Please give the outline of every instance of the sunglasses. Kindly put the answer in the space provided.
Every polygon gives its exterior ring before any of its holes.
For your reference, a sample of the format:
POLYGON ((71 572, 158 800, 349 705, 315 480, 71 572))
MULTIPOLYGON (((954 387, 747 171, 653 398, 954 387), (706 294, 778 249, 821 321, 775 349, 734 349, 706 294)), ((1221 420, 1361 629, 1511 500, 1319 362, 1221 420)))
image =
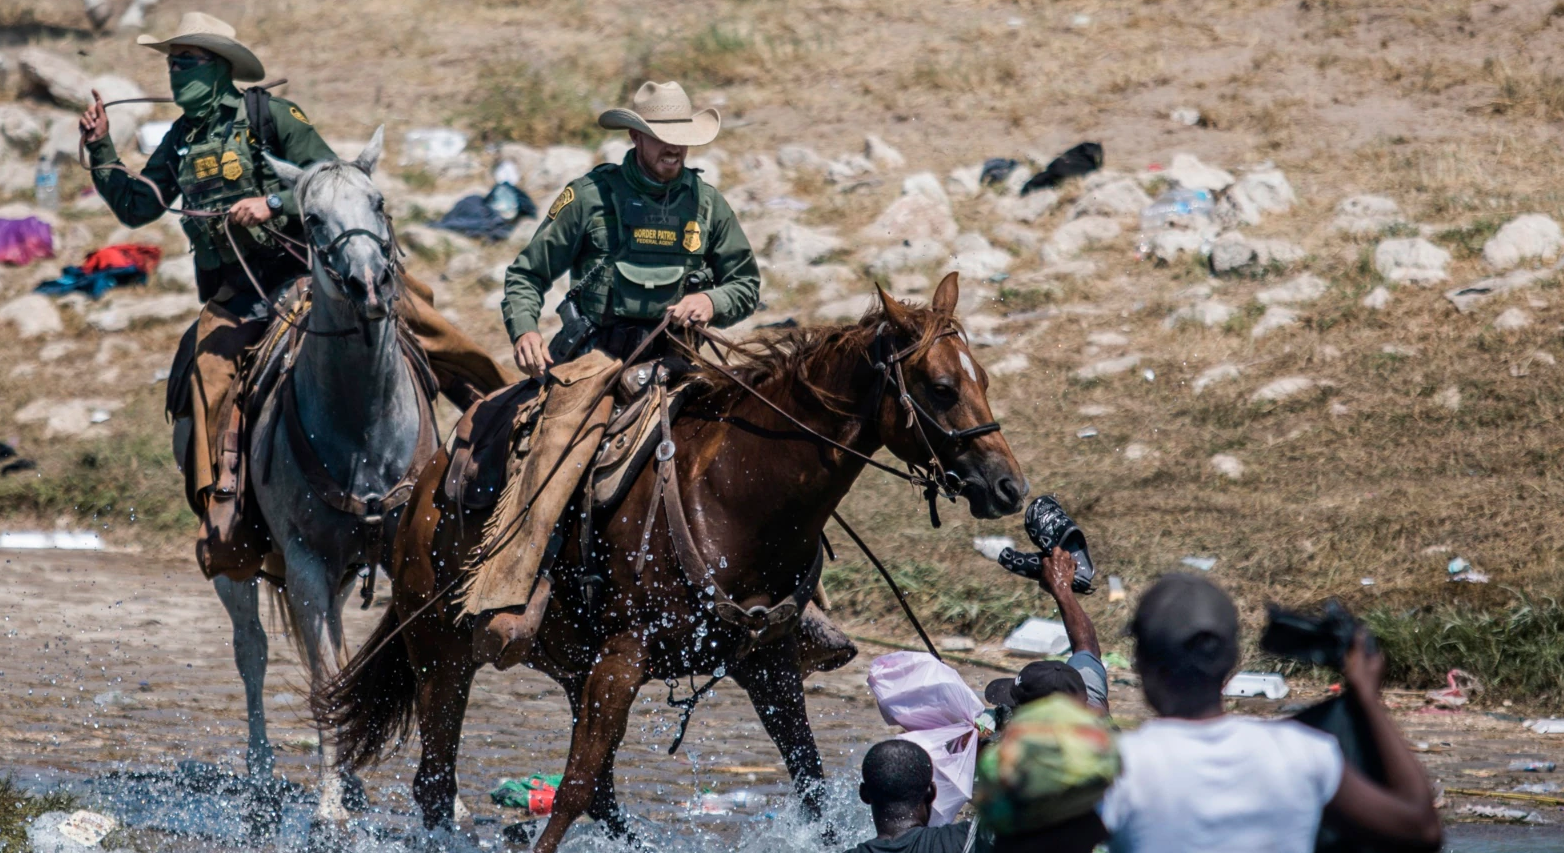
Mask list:
POLYGON ((181 71, 193 69, 208 64, 213 61, 213 57, 197 54, 180 54, 168 56, 167 64, 170 71, 181 71))

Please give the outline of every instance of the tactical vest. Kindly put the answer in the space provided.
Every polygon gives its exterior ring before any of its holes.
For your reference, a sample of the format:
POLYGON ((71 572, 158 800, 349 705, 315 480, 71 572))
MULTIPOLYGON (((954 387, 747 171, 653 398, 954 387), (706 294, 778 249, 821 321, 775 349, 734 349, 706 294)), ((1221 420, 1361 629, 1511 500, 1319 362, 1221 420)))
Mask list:
POLYGON ((680 194, 680 201, 667 206, 634 191, 618 167, 600 167, 588 175, 603 199, 615 212, 618 227, 608 234, 608 253, 574 285, 582 314, 602 327, 616 319, 655 320, 688 292, 705 290, 715 284, 705 272, 713 192, 690 170, 682 178, 691 190, 680 194))
MULTIPOLYGON (((258 145, 251 130, 245 107, 241 103, 231 124, 220 136, 208 135, 200 141, 181 146, 177 180, 186 207, 205 211, 226 211, 240 199, 260 197, 282 192, 283 187, 269 169, 257 173, 261 164, 258 145)), ((236 263, 238 259, 225 231, 225 219, 216 217, 184 217, 182 227, 191 242, 197 266, 202 269, 214 269, 225 263, 236 263)), ((258 247, 277 248, 277 240, 263 228, 231 226, 241 251, 248 252, 258 247)), ((288 229, 289 218, 275 212, 268 224, 279 231, 288 229)))

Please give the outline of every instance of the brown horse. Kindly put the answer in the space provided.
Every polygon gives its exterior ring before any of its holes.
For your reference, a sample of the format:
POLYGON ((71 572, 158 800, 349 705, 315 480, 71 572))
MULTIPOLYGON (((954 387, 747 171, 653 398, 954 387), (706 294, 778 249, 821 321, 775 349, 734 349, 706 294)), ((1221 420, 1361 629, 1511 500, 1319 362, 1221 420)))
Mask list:
MULTIPOLYGON (((694 588, 678 563, 678 550, 659 512, 645 563, 627 557, 638 553, 657 472, 648 464, 621 505, 597 521, 594 550, 606 580, 595 604, 582 587, 577 531, 567 531, 554 571, 557 580, 537 637, 524 662, 554 678, 570 696, 574 725, 565 776, 537 850, 552 853, 573 821, 585 811, 622 835, 626 827, 613 793, 613 762, 637 691, 649 681, 725 672, 745 690, 782 755, 805 806, 818 814, 823 768, 806 714, 800 632, 788 629, 755 645, 746 631, 713 615, 711 596, 718 587, 742 608, 771 607, 796 592, 818 558, 823 527, 865 466, 864 458, 883 447, 911 465, 931 465, 955 476, 974 516, 992 518, 1018 511, 1029 487, 988 409, 986 376, 958 332, 956 275, 942 281, 929 308, 908 307, 881 292, 881 305, 855 325, 787 331, 761 345, 752 345, 734 375, 817 434, 811 435, 719 371, 703 372, 673 426, 677 478, 693 540, 715 570, 715 586, 694 588)), ((485 519, 469 511, 461 519, 440 488, 448 461, 442 454, 420 479, 394 548, 394 606, 359 655, 317 703, 340 725, 340 760, 354 768, 375 760, 406 737, 416 705, 423 755, 412 787, 428 828, 451 824, 457 790, 455 760, 475 664, 473 624, 450 599, 424 607, 462 575, 464 558, 476 544, 485 519)), ((569 512, 562 526, 573 527, 580 512, 569 512)))

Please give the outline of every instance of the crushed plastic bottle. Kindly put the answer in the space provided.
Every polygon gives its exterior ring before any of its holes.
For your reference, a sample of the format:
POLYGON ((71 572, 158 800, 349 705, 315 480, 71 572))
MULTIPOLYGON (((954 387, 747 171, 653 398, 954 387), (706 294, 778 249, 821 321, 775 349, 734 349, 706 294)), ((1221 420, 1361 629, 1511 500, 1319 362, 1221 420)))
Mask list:
POLYGON ((1214 212, 1214 202, 1211 194, 1208 190, 1179 188, 1166 191, 1140 212, 1141 231, 1147 235, 1169 228, 1178 227, 1196 229, 1206 224, 1214 212))

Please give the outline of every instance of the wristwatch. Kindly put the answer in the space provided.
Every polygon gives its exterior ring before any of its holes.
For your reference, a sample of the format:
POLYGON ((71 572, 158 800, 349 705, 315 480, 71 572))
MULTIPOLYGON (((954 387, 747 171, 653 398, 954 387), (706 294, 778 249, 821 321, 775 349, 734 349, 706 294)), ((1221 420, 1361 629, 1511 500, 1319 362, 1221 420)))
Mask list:
POLYGON ((265 199, 268 208, 274 212, 280 212, 283 206, 283 201, 276 193, 267 195, 265 199))

